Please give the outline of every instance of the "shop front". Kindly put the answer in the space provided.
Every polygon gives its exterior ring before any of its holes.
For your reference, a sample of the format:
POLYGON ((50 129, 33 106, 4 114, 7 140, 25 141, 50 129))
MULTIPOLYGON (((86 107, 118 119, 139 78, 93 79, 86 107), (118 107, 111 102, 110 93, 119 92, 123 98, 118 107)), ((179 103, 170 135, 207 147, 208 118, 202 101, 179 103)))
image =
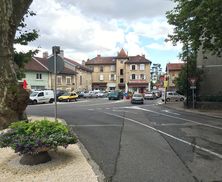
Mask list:
POLYGON ((128 83, 128 91, 134 93, 134 92, 143 93, 148 89, 148 82, 139 83, 135 82, 133 83, 128 83))
POLYGON ((95 82, 93 83, 92 84, 92 90, 104 90, 105 91, 107 87, 107 83, 105 82, 106 83, 102 82, 104 83, 95 82))

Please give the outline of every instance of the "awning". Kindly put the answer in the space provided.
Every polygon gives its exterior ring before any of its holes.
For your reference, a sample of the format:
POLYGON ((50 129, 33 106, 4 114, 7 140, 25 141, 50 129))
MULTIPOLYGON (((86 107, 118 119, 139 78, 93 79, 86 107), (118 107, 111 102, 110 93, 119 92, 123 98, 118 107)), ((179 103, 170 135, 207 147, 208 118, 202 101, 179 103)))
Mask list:
POLYGON ((131 88, 147 88, 148 86, 148 82, 146 83, 128 83, 128 87, 131 88))

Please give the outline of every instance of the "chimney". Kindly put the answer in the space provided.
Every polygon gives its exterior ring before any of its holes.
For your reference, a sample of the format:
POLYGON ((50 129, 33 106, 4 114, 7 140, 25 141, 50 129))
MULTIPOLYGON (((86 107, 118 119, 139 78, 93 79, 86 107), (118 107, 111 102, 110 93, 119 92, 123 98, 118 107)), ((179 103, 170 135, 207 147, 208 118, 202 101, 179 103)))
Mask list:
POLYGON ((100 58, 102 56, 99 54, 96 56, 100 58))
POLYGON ((141 54, 143 55, 141 56, 145 58, 145 54, 141 54))
POLYGON ((46 51, 47 52, 43 52, 43 58, 47 59, 48 57, 48 52, 46 51))
POLYGON ((64 50, 60 50, 60 54, 59 54, 63 59, 64 57, 64 50))
POLYGON ((82 60, 82 65, 85 66, 85 62, 86 61, 82 60))

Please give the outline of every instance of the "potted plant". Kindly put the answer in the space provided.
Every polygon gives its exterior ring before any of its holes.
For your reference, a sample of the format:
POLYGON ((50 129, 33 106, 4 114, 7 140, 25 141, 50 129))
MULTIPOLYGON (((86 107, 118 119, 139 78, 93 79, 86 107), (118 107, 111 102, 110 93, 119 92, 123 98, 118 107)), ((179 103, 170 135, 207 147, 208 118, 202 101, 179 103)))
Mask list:
POLYGON ((10 125, 8 129, 0 134, 0 147, 2 148, 6 147, 10 147, 16 152, 23 156, 20 161, 21 164, 30 165, 35 165, 41 163, 47 162, 51 159, 48 153, 49 150, 56 150, 58 146, 62 146, 66 148, 69 144, 73 144, 77 142, 77 137, 73 134, 68 126, 62 123, 56 122, 58 121, 53 122, 46 119, 41 120, 37 120, 33 122, 27 122, 23 121, 15 122, 10 125))

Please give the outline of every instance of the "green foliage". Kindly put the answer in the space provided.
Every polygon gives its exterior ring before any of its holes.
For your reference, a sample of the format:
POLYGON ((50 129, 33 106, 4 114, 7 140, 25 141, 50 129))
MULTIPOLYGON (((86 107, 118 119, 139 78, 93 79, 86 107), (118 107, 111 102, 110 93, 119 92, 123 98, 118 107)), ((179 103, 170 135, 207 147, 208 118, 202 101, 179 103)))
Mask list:
MULTIPOLYGON (((25 17, 36 15, 34 12, 30 11, 29 10, 26 14, 22 19, 17 29, 17 31, 16 36, 14 40, 14 44, 27 45, 28 45, 28 43, 33 41, 37 39, 39 35, 38 36, 38 31, 34 29, 32 30, 27 29, 27 24, 25 23, 25 17)), ((38 53, 38 52, 37 48, 36 50, 29 50, 28 52, 24 53, 25 52, 20 52, 14 51, 14 61, 18 67, 17 74, 17 78, 20 79, 24 77, 24 67, 27 62, 31 60, 31 57, 38 53)))
POLYGON ((9 131, 5 132, 0 135, 0 146, 1 148, 6 147, 10 147, 21 154, 33 154, 38 153, 39 149, 43 148, 52 149, 57 149, 58 146, 62 146, 66 148, 69 144, 73 144, 77 142, 77 138, 71 132, 67 125, 57 122, 52 122, 45 119, 46 120, 41 120, 39 121, 37 120, 33 122, 26 122, 22 121, 13 123, 9 126, 9 131))
POLYGON ((179 74, 178 78, 176 80, 176 87, 179 92, 180 93, 187 96, 187 92, 188 94, 188 100, 191 95, 191 91, 192 91, 190 88, 191 85, 189 81, 189 78, 196 78, 197 80, 196 84, 197 90, 196 88, 196 93, 198 93, 199 89, 199 84, 202 79, 201 80, 201 76, 203 72, 201 69, 196 68, 196 62, 195 57, 189 57, 188 66, 186 63, 185 65, 182 69, 180 73, 179 74))
POLYGON ((222 22, 222 5, 221 0, 174 0, 176 7, 172 10, 166 13, 169 24, 175 26, 173 35, 168 35, 175 45, 179 42, 183 42, 183 50, 181 56, 183 59, 187 57, 189 52, 197 53, 200 47, 202 46, 203 52, 210 51, 212 54, 221 55, 222 47, 222 36, 221 32, 222 22))

